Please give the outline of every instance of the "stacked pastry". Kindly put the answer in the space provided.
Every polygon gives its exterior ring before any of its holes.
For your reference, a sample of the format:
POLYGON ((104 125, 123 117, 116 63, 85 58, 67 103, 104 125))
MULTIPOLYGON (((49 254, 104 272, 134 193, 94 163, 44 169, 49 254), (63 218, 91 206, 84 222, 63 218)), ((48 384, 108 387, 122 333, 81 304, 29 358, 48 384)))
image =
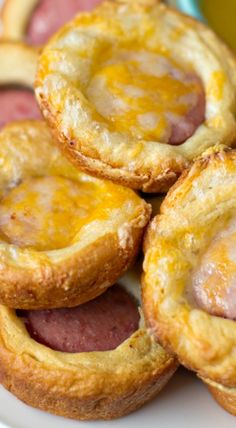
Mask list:
POLYGON ((236 160, 233 147, 236 135, 236 62, 233 55, 209 29, 153 0, 127 0, 107 1, 91 11, 79 14, 55 34, 42 50, 36 74, 37 49, 26 45, 24 39, 33 44, 43 44, 54 30, 74 13, 80 2, 67 2, 66 13, 62 13, 63 1, 57 2, 59 23, 45 18, 44 11, 50 10, 49 2, 30 0, 23 12, 19 0, 7 0, 3 10, 4 37, 23 40, 1 42, 0 51, 4 57, 0 80, 3 85, 23 85, 31 88, 36 73, 35 94, 45 121, 39 120, 32 93, 12 86, 0 93, 1 124, 6 125, 0 132, 1 191, 0 212, 0 303, 0 378, 3 385, 26 403, 53 413, 76 419, 115 418, 133 411, 157 394, 175 372, 179 361, 196 372, 228 410, 236 414, 235 336, 233 295, 234 291, 235 186, 236 160), (138 288, 116 284, 134 262, 142 247, 142 238, 151 215, 151 206, 136 192, 165 193, 181 174, 180 179, 168 194, 161 208, 161 214, 151 222, 146 235, 143 289, 144 318, 138 288), (11 117, 6 109, 12 96, 11 117), (194 162, 206 149, 207 153, 194 162))

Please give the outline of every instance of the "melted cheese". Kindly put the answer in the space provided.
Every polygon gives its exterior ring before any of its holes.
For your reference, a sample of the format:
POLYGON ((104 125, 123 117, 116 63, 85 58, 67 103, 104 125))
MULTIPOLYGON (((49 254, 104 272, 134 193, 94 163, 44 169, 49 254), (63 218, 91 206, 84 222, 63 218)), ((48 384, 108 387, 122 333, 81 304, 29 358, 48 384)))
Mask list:
POLYGON ((207 87, 207 93, 208 97, 212 97, 217 101, 221 101, 223 97, 224 93, 224 90, 226 79, 225 73, 222 71, 218 70, 213 72, 209 81, 209 83, 207 87))
POLYGON ((236 221, 234 218, 224 230, 217 234, 209 247, 203 256, 199 267, 193 275, 193 283, 195 294, 200 305, 211 313, 218 315, 225 316, 229 318, 236 319, 236 221))
POLYGON ((201 90, 201 84, 198 78, 189 71, 185 71, 178 66, 166 55, 140 50, 130 50, 123 49, 105 54, 96 68, 87 90, 87 96, 95 106, 98 112, 110 122, 110 126, 114 131, 127 132, 140 139, 168 142, 171 134, 171 124, 169 120, 170 113, 179 119, 186 116, 196 103, 196 99, 201 90))
POLYGON ((51 177, 30 178, 24 181, 14 188, 1 200, 0 207, 0 238, 4 241, 19 247, 29 247, 41 251, 58 249, 68 246, 73 243, 82 227, 91 221, 99 219, 105 220, 110 214, 112 209, 119 207, 127 200, 127 196, 131 196, 131 200, 138 198, 133 192, 128 195, 126 191, 121 188, 117 191, 116 186, 111 183, 103 182, 99 185, 94 181, 73 181, 65 178, 51 177))

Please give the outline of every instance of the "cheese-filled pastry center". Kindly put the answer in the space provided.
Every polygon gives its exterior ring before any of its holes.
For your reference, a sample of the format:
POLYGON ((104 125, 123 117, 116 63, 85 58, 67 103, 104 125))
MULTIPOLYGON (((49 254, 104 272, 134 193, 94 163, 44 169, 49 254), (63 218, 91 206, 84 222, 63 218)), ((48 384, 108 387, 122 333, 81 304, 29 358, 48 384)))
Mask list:
POLYGON ((59 249, 67 246, 71 244, 82 226, 85 224, 102 202, 102 198, 96 195, 96 185, 90 182, 78 182, 57 176, 45 177, 28 178, 15 187, 4 197, 0 203, 0 231, 1 239, 19 247, 30 247, 40 251, 59 249))
POLYGON ((192 281, 194 296, 199 306, 206 310, 208 313, 232 319, 236 319, 236 218, 232 218, 228 223, 226 227, 216 234, 208 248, 201 259, 200 265, 194 273, 192 281))
POLYGON ((205 99, 204 90, 200 78, 190 70, 186 70, 177 64, 166 54, 141 49, 133 50, 127 48, 119 49, 115 48, 101 55, 100 62, 95 69, 87 89, 87 95, 89 99, 95 106, 98 113, 106 119, 109 123, 111 130, 127 133, 136 138, 151 141, 158 141, 163 143, 180 144, 187 140, 204 120, 205 116, 205 99))

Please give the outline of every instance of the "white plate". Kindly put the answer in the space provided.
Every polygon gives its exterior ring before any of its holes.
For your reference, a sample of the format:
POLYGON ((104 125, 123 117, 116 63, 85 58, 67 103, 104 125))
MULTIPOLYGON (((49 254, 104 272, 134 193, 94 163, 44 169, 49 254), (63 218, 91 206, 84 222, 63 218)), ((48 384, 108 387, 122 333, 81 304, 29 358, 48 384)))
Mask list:
POLYGON ((0 428, 89 428, 145 428, 209 428, 235 428, 235 418, 224 411, 214 402, 204 385, 192 374, 182 369, 180 369, 167 386, 156 398, 139 410, 128 416, 114 421, 84 422, 73 421, 51 415, 35 409, 28 407, 2 388, 0 386, 0 428))

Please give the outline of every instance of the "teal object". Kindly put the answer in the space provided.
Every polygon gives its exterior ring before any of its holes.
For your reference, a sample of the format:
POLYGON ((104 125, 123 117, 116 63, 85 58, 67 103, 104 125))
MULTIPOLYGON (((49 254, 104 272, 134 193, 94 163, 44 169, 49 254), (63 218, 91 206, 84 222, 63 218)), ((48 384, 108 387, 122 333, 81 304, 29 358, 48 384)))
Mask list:
POLYGON ((201 10, 200 6, 201 0, 176 0, 176 5, 179 9, 185 13, 190 15, 203 22, 206 22, 206 20, 201 12, 201 10))

